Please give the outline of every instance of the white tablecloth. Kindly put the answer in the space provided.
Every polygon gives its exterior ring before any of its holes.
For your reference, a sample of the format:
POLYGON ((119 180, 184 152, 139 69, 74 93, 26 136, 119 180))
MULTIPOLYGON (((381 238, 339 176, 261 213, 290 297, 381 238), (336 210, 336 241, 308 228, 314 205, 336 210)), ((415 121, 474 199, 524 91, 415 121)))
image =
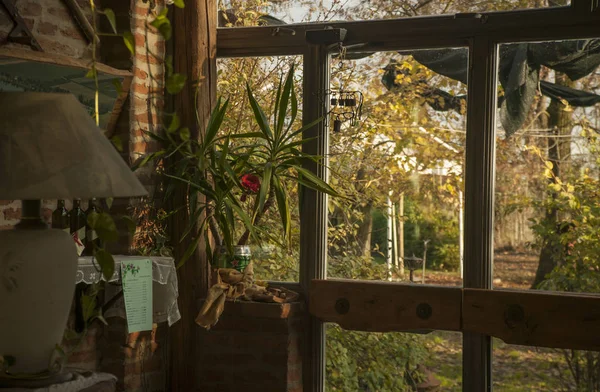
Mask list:
MULTIPOLYGON (((105 288, 105 298, 107 301, 122 290, 121 281, 121 270, 120 266, 123 261, 145 259, 151 259, 153 266, 153 311, 154 315, 153 320, 156 323, 167 321, 170 326, 176 322, 181 318, 177 304, 178 294, 178 283, 175 265, 173 258, 165 257, 143 256, 123 256, 115 255, 115 271, 105 288)), ((97 263, 91 256, 79 257, 78 269, 76 279, 76 283, 83 283, 90 284, 105 280, 101 273, 97 263)), ((105 314, 105 317, 126 317, 124 302, 121 297, 105 314)))

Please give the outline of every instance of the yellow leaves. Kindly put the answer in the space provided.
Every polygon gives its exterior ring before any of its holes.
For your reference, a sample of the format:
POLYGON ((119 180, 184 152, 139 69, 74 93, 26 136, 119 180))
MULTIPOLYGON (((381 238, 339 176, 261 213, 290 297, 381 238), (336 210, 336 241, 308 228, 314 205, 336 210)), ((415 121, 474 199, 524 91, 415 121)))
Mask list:
POLYGON ((560 101, 563 105, 563 106, 562 110, 565 112, 573 112, 573 108, 565 99, 561 98, 560 97, 560 101))

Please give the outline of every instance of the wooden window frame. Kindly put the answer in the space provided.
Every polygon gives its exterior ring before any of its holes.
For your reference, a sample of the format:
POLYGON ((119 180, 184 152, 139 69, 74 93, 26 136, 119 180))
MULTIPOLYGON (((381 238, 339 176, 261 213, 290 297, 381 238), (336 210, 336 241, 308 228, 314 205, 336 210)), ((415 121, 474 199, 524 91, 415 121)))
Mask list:
MULTIPOLYGON (((402 325, 415 329, 435 328, 453 330, 457 324, 463 332, 463 392, 492 391, 491 365, 492 359, 491 331, 477 324, 478 317, 484 317, 474 311, 491 302, 508 300, 537 305, 530 312, 535 315, 557 303, 575 305, 584 298, 586 307, 573 310, 569 315, 583 325, 587 308, 600 305, 600 297, 580 295, 516 292, 492 291, 495 154, 495 125, 498 46, 503 43, 600 37, 600 14, 597 0, 574 0, 568 7, 499 12, 450 15, 373 21, 290 24, 283 29, 276 27, 218 28, 217 33, 217 57, 251 57, 289 55, 304 55, 304 78, 303 123, 309 123, 327 113, 327 99, 308 99, 308 94, 328 90, 330 53, 337 49, 307 44, 305 37, 306 31, 330 28, 344 28, 347 32, 344 44, 352 51, 384 51, 452 47, 469 47, 469 71, 465 183, 465 252, 463 289, 448 296, 448 292, 435 287, 408 288, 400 284, 328 281, 326 272, 327 258, 327 196, 304 188, 301 212, 300 289, 306 297, 318 293, 320 307, 311 301, 311 315, 307 316, 306 340, 303 364, 305 391, 324 392, 325 376, 325 321, 348 322, 347 328, 382 331, 403 330, 402 325), (416 304, 417 316, 401 320, 389 320, 385 326, 375 326, 371 329, 360 322, 352 324, 351 315, 344 318, 350 293, 342 291, 365 284, 375 290, 395 292, 405 290, 408 298, 416 304), (418 315, 421 299, 430 295, 434 313, 449 303, 434 298, 455 298, 454 308, 443 321, 435 317, 423 318, 418 315)), ((326 157, 328 153, 328 130, 323 122, 304 132, 304 137, 317 137, 304 146, 307 152, 326 157)), ((515 337, 514 343, 540 345, 561 336, 560 330, 551 330, 542 341, 530 341, 515 337)), ((600 349, 600 341, 587 335, 580 343, 574 342, 571 346, 576 348, 589 347, 600 349)), ((307 167, 326 180, 328 176, 326 167, 307 162, 307 167)), ((394 303, 376 304, 382 310, 394 303)), ((360 296, 353 301, 365 300, 360 296)))

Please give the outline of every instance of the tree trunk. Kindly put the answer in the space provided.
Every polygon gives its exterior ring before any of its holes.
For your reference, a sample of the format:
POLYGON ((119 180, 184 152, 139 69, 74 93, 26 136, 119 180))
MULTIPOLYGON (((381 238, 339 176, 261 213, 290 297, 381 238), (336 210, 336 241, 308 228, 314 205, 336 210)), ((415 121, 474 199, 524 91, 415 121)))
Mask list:
MULTIPOLYGON (((192 137, 198 139, 200 134, 205 131, 216 97, 216 0, 204 0, 187 2, 184 9, 172 7, 173 14, 172 21, 173 31, 172 48, 174 72, 186 75, 188 82, 183 90, 172 98, 172 106, 179 116, 183 126, 188 126, 192 137)), ((210 270, 202 240, 195 252, 177 272, 179 283, 179 296, 178 303, 182 319, 170 328, 169 390, 173 392, 185 392, 197 390, 195 383, 199 354, 202 347, 199 328, 194 321, 199 309, 198 300, 206 295, 209 285, 210 270)), ((176 261, 182 258, 191 241, 190 235, 185 241, 180 241, 184 232, 190 223, 190 215, 187 208, 180 208, 188 205, 189 188, 183 184, 177 184, 173 196, 167 202, 170 211, 176 211, 168 222, 168 230, 173 247, 176 261)), ((201 203, 203 195, 199 195, 198 199, 201 203)))
MULTIPOLYGON (((555 178, 559 178, 564 169, 562 166, 567 158, 569 160, 570 152, 570 138, 560 136, 570 135, 572 127, 571 124, 571 112, 566 110, 562 102, 553 99, 547 109, 548 115, 547 128, 551 130, 553 137, 547 137, 547 158, 553 165, 552 169, 553 177, 548 180, 551 184, 556 182, 555 178)), ((536 288, 557 265, 557 251, 556 247, 549 240, 544 240, 540 255, 539 262, 532 288, 536 288)), ((547 209, 545 219, 546 224, 558 229, 559 218, 558 215, 559 211, 555 207, 547 209)), ((556 75, 556 84, 570 87, 573 83, 565 75, 556 75)), ((555 195, 551 192, 550 197, 555 198, 555 195)))
MULTIPOLYGON (((370 255, 371 247, 371 237, 373 226, 373 221, 371 213, 373 206, 371 201, 369 201, 364 205, 355 205, 354 208, 358 213, 362 220, 358 224, 359 226, 357 230, 356 241, 356 248, 358 253, 365 256, 370 255)), ((357 171, 356 180, 357 184, 361 184, 365 177, 365 170, 361 168, 357 171)), ((360 192, 363 190, 359 189, 357 190, 360 192)))

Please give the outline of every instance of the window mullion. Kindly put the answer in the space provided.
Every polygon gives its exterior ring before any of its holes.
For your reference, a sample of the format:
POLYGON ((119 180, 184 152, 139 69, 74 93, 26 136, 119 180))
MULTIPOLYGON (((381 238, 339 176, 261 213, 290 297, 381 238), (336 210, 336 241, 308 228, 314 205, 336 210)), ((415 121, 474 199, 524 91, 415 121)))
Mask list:
MULTIPOLYGON (((306 159, 303 166, 325 181, 328 181, 327 158, 329 150, 328 132, 326 118, 330 104, 323 94, 329 89, 330 77, 330 54, 324 45, 309 45, 304 57, 303 100, 303 124, 309 124, 319 119, 324 119, 305 131, 301 137, 310 140, 303 144, 302 149, 306 153, 323 157, 319 163, 306 159)), ((310 282, 314 279, 326 279, 327 253, 327 195, 317 191, 301 187, 300 224, 300 284, 305 295, 309 294, 310 282)), ((324 392, 325 374, 325 328, 323 323, 313 316, 307 315, 306 340, 303 359, 303 382, 304 390, 312 392, 324 392)))
POLYGON ((597 0, 572 0, 572 7, 574 8, 576 12, 585 14, 588 13, 592 12, 597 6, 597 0))
MULTIPOLYGON (((470 53, 470 65, 468 91, 466 156, 465 179, 465 247, 464 288, 492 289, 493 236, 495 159, 496 70, 497 66, 497 46, 488 36, 477 36, 472 41, 470 53)), ((491 391, 491 337, 485 335, 465 332, 463 336, 463 391, 470 392, 491 391)))

